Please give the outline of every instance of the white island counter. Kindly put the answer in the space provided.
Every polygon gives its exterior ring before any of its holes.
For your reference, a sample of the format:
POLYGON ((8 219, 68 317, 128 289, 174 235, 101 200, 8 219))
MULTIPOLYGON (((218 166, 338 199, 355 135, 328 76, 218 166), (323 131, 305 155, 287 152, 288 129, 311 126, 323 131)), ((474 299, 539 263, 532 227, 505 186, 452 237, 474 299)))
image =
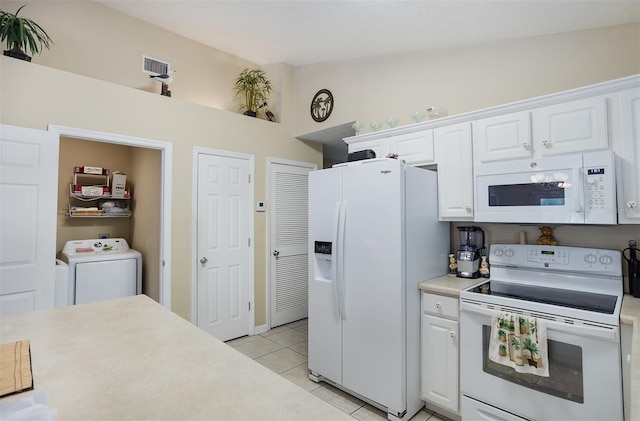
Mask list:
POLYGON ((226 419, 276 420, 299 419, 348 419, 352 418, 199 329, 144 295, 4 318, 0 322, 2 343, 30 339, 34 384, 34 390, 6 397, 2 401, 21 398, 40 391, 45 391, 49 408, 58 410, 59 420, 85 419, 131 420, 146 419, 226 419))

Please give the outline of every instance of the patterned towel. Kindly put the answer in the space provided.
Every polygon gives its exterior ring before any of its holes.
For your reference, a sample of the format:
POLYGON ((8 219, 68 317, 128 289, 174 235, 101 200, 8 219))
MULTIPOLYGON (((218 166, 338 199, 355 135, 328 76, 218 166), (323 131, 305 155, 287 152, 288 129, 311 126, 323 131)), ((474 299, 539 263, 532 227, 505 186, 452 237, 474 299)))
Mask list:
POLYGON ((547 352, 546 321, 536 318, 514 313, 495 312, 492 319, 491 337, 489 343, 489 357, 491 361, 511 367, 518 372, 533 374, 544 377, 549 377, 549 367, 547 352))

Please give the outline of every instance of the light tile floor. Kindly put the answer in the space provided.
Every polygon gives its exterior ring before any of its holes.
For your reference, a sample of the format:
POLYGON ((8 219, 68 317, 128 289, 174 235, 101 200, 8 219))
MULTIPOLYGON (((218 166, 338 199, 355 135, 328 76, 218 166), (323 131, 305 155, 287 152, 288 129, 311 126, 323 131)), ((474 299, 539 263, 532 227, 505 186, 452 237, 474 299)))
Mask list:
MULTIPOLYGON (((262 334, 244 337, 226 342, 231 346, 278 374, 358 420, 373 420, 380 421, 388 419, 386 413, 324 382, 316 383, 308 379, 308 363, 307 319, 274 328, 262 334)), ((445 421, 449 420, 423 408, 410 421, 445 421)))

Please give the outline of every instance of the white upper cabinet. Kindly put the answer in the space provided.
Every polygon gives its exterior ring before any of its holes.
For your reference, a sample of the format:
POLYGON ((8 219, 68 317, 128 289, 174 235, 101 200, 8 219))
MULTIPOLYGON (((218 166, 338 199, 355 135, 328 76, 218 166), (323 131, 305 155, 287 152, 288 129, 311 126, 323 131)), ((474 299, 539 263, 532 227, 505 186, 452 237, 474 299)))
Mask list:
POLYGON ((618 93, 613 102, 612 122, 613 124, 612 131, 614 139, 614 148, 617 158, 616 166, 618 191, 618 222, 622 224, 640 224, 640 89, 631 89, 618 93))
POLYGON ((578 100, 540 108, 533 110, 533 120, 534 146, 536 153, 541 156, 548 156, 609 148, 607 122, 608 118, 607 109, 607 98, 603 96, 578 100))
POLYGON ((408 164, 417 166, 431 164, 435 162, 434 153, 434 145, 433 130, 423 130, 414 133, 410 133, 389 137, 386 141, 386 146, 387 154, 392 153, 398 155, 398 158, 403 160, 408 164))
POLYGON ((473 135, 475 147, 476 162, 488 162, 513 159, 527 158, 532 155, 531 114, 529 111, 525 111, 497 116, 480 120, 473 122, 473 135))
POLYGON ((604 95, 537 108, 532 110, 507 114, 474 121, 473 125, 475 162, 480 163, 527 158, 534 156, 550 156, 609 148, 608 127, 607 99, 604 95))
POLYGON ((434 152, 433 130, 430 129, 390 136, 383 138, 372 140, 360 141, 349 144, 348 149, 349 153, 369 149, 373 150, 376 154, 377 158, 385 157, 389 154, 397 154, 399 158, 409 165, 421 166, 435 163, 434 152))
POLYGON ((438 192, 439 220, 444 221, 472 221, 474 216, 473 208, 474 194, 471 124, 467 122, 434 129, 435 151, 435 157, 438 163, 438 192))

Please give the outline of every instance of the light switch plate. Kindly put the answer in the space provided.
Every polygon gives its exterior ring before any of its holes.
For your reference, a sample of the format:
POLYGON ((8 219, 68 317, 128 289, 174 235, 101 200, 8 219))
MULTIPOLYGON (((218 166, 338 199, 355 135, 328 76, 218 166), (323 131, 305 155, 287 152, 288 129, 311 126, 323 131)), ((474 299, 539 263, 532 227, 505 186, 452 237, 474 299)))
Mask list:
POLYGON ((259 212, 265 212, 266 208, 265 206, 265 202, 259 201, 258 201, 256 205, 256 211, 259 212))

